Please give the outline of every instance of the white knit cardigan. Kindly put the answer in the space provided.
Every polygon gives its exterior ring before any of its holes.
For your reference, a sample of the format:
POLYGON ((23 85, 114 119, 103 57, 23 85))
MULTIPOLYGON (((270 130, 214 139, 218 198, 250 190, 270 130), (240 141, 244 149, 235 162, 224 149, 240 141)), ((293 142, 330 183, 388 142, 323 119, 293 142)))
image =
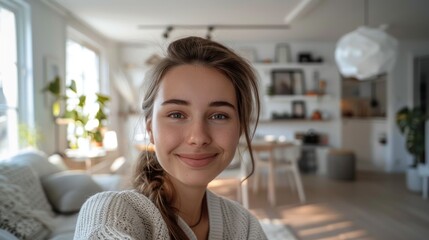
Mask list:
MULTIPOLYGON (((78 218, 74 239, 170 239, 167 227, 158 209, 148 198, 134 190, 129 190, 118 192, 105 192, 97 194, 88 199, 81 209, 78 218)), ((257 219, 238 203, 218 196, 207 190, 207 202, 209 218, 209 239, 267 239, 257 219)), ((196 236, 186 223, 179 217, 178 225, 184 230, 190 240, 197 240, 196 236)))

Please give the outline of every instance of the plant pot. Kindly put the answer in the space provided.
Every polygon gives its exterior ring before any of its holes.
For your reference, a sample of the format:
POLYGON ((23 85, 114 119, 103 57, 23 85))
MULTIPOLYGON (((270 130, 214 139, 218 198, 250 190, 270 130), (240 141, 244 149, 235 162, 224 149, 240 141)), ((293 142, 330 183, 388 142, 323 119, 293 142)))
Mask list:
POLYGON ((407 169, 406 175, 406 179, 407 187, 410 191, 415 192, 421 192, 422 190, 422 180, 419 174, 418 169, 419 168, 411 168, 411 167, 407 169))

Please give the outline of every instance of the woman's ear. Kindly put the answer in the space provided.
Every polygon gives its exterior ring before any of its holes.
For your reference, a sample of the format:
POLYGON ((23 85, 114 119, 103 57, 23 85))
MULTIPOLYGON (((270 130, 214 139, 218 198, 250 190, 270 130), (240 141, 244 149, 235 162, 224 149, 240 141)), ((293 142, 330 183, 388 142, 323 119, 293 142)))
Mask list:
POLYGON ((152 127, 151 120, 148 120, 146 123, 146 130, 149 136, 150 142, 152 144, 154 144, 154 140, 153 136, 152 127))

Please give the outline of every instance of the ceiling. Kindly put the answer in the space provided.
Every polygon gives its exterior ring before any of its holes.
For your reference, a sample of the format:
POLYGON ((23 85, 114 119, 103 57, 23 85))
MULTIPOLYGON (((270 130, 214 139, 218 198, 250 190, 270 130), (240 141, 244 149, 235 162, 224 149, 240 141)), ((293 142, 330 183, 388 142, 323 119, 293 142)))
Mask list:
MULTIPOLYGON (((219 41, 243 42, 307 41, 336 41, 344 34, 367 22, 368 26, 377 27, 382 24, 388 24, 387 32, 399 39, 409 39, 416 40, 429 39, 429 0, 368 0, 368 5, 365 9, 365 0, 119 0, 42 0, 73 15, 83 21, 103 35, 115 41, 127 44, 140 43, 156 43, 163 39, 164 28, 154 29, 139 29, 138 25, 227 25, 231 24, 238 25, 287 25, 288 29, 213 29, 212 38, 219 41), (292 17, 289 23, 285 21, 286 16, 292 17), (364 16, 367 8, 368 18, 364 16), (294 17, 294 11, 299 12, 294 17), (299 11, 300 6, 305 6, 299 11)), ((200 29, 174 29, 170 34, 170 38, 175 38, 186 35, 206 36, 208 30, 204 27, 200 29)))

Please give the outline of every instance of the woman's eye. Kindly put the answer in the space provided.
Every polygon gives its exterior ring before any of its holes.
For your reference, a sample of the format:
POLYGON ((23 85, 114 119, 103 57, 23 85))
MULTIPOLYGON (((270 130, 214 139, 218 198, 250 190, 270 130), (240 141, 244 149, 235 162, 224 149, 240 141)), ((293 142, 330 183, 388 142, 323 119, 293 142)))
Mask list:
POLYGON ((221 120, 228 119, 228 118, 229 117, 224 114, 215 114, 211 116, 211 119, 217 120, 221 120))
POLYGON ((168 117, 173 118, 179 119, 184 118, 184 115, 180 113, 172 113, 168 115, 168 117))

